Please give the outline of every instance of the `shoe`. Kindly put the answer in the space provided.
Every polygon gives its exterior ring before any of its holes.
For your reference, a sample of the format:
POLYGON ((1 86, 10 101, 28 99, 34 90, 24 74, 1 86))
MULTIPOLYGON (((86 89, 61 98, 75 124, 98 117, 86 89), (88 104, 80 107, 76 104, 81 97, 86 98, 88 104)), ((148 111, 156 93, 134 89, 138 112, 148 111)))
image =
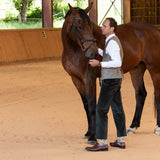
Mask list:
POLYGON ((110 145, 110 146, 115 147, 122 148, 120 149, 125 149, 125 142, 119 142, 116 140, 115 142, 111 142, 110 145))
POLYGON ((108 151, 108 145, 107 144, 105 145, 101 145, 98 143, 97 143, 92 147, 86 147, 85 149, 88 151, 108 151))

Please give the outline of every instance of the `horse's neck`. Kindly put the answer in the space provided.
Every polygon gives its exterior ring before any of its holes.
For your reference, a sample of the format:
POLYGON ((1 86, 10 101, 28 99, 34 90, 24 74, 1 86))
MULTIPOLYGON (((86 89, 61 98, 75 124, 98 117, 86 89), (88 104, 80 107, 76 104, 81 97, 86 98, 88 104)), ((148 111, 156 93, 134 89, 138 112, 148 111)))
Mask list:
POLYGON ((102 35, 102 32, 99 26, 94 23, 92 23, 93 27, 93 31, 94 37, 96 40, 97 46, 102 49, 104 49, 105 45, 105 37, 106 36, 102 35))
POLYGON ((82 60, 86 59, 85 54, 84 57, 81 49, 80 46, 79 46, 68 37, 65 30, 63 30, 62 33, 62 37, 63 49, 62 56, 63 58, 67 57, 70 58, 74 58, 76 55, 76 59, 74 59, 74 61, 82 59, 84 59, 82 60))

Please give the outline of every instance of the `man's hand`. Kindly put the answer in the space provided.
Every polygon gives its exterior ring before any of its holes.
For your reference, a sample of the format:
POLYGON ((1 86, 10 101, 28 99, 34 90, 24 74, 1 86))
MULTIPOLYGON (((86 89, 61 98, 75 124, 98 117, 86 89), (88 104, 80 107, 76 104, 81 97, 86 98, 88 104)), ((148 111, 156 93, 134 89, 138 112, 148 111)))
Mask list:
POLYGON ((89 60, 89 64, 93 67, 95 67, 99 65, 99 61, 95 59, 91 59, 93 60, 89 60))

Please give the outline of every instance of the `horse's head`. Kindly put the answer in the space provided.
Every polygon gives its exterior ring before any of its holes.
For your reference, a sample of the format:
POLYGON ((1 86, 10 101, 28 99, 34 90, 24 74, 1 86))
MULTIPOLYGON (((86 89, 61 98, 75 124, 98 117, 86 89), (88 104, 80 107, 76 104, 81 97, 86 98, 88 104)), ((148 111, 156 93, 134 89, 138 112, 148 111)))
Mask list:
POLYGON ((88 15, 87 14, 90 10, 92 8, 92 4, 94 3, 91 3, 86 9, 74 8, 69 4, 69 6, 70 10, 67 13, 65 17, 65 21, 62 30, 64 30, 64 31, 67 36, 71 41, 73 45, 77 45, 81 48, 82 52, 84 52, 86 57, 91 58, 95 58, 95 57, 97 53, 97 49, 96 40, 94 39, 93 32, 93 28, 91 24, 91 22, 88 15))

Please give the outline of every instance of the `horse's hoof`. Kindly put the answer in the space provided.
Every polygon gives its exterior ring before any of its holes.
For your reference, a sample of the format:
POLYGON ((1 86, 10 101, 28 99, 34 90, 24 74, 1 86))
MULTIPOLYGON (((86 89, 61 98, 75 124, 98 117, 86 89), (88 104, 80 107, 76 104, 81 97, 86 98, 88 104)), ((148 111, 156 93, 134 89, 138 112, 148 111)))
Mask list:
POLYGON ((135 134, 136 127, 135 129, 135 127, 133 128, 129 127, 127 130, 127 134, 135 134))
POLYGON ((159 136, 160 136, 160 127, 157 126, 159 125, 157 125, 154 131, 154 133, 159 136))
POLYGON ((88 140, 87 144, 95 145, 97 142, 97 140, 88 140))

